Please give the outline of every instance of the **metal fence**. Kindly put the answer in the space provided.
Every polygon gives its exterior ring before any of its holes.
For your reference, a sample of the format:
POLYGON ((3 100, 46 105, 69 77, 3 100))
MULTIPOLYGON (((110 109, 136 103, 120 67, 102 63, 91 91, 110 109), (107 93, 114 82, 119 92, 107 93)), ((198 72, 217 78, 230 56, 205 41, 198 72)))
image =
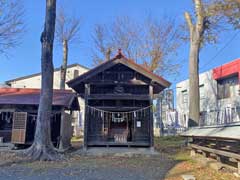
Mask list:
POLYGON ((200 119, 200 125, 203 126, 221 125, 228 125, 233 124, 240 123, 240 106, 236 107, 230 108, 226 108, 222 110, 216 110, 201 112, 200 119))

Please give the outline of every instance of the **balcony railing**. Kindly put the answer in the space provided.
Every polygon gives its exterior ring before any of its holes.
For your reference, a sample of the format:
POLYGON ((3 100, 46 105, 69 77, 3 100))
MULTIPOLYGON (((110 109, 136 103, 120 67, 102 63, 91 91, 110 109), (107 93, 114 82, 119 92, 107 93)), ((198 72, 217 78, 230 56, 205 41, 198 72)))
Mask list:
POLYGON ((222 110, 215 110, 202 112, 200 118, 200 122, 201 126, 206 126, 223 125, 230 125, 239 124, 240 122, 240 106, 236 106, 238 107, 226 108, 222 110))

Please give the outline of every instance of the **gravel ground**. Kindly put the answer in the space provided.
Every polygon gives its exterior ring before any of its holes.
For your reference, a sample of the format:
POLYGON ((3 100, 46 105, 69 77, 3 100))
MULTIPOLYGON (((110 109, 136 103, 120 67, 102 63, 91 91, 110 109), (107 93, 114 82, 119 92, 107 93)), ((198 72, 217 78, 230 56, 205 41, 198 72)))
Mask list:
MULTIPOLYGON (((176 163, 176 162, 166 154, 162 153, 157 155, 145 156, 140 155, 128 157, 118 157, 112 155, 106 156, 88 156, 80 155, 75 153, 69 157, 67 162, 44 162, 22 163, 11 163, 7 165, 3 163, 0 166, 0 179, 4 179, 10 180, 21 179, 28 180, 32 179, 41 180, 66 180, 68 179, 73 180, 77 179, 86 180, 125 180, 129 179, 134 180, 159 180, 164 179, 167 173, 176 163)), ((11 162, 10 159, 14 159, 10 154, 8 158, 6 153, 0 153, 0 159, 2 163, 2 159, 3 160, 11 162)))

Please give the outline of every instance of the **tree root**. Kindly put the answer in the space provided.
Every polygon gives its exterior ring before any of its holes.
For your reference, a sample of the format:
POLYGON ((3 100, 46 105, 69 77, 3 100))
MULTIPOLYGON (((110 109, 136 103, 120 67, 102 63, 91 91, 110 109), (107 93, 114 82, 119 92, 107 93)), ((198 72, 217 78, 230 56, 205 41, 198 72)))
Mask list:
POLYGON ((23 150, 23 155, 30 159, 34 161, 57 161, 64 160, 63 155, 62 155, 58 153, 57 152, 53 146, 46 146, 40 145, 36 143, 33 143, 31 147, 24 151, 23 150))

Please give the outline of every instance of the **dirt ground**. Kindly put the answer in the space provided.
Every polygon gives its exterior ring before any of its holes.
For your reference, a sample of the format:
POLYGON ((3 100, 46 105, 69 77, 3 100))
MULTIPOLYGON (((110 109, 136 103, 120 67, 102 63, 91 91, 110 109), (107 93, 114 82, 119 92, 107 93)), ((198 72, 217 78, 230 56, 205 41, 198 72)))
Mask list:
POLYGON ((117 156, 86 156, 78 154, 74 151, 65 155, 66 160, 59 162, 21 162, 22 159, 18 157, 13 153, 3 152, 0 153, 0 179, 6 179, 10 180, 21 179, 27 180, 30 179, 43 180, 47 179, 52 180, 78 179, 83 180, 125 180, 129 179, 134 180, 160 180, 164 179, 169 180, 180 180, 182 174, 189 174, 193 175, 198 179, 206 180, 215 179, 227 179, 225 180, 237 179, 231 172, 225 171, 216 171, 205 165, 200 164, 196 160, 189 157, 189 153, 183 145, 183 140, 180 138, 167 138, 157 139, 156 138, 155 147, 160 153, 159 155, 149 156, 115 157, 117 156))

